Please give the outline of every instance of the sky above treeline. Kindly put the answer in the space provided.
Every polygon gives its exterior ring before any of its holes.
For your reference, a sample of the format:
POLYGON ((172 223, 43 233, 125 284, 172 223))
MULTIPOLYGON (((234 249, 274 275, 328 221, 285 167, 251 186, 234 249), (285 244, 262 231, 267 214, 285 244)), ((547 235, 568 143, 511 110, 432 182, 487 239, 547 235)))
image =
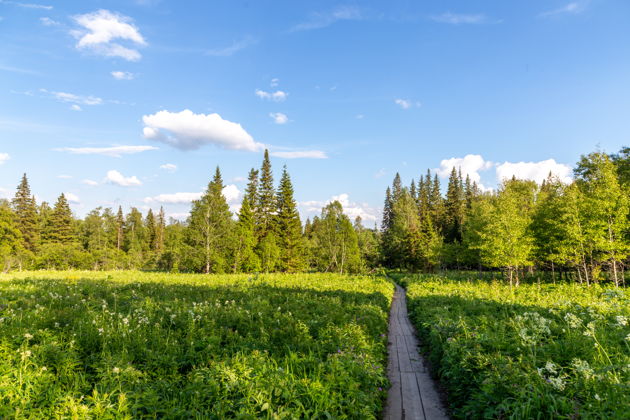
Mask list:
POLYGON ((367 226, 379 221, 385 189, 398 171, 406 184, 432 168, 445 180, 454 165, 486 189, 496 188, 501 178, 515 176, 539 181, 551 171, 568 181, 579 155, 598 149, 613 153, 630 141, 630 3, 626 0, 476 0, 316 1, 176 1, 172 0, 76 1, 0 0, 0 198, 11 198, 24 171, 38 200, 53 202, 64 191, 78 217, 98 206, 166 210, 167 215, 185 219, 192 199, 199 197, 219 164, 227 187, 224 192, 234 211, 238 208, 249 169, 260 165, 264 148, 270 151, 277 181, 283 164, 290 171, 303 218, 314 216, 331 199, 339 199, 351 217, 361 216, 367 226))

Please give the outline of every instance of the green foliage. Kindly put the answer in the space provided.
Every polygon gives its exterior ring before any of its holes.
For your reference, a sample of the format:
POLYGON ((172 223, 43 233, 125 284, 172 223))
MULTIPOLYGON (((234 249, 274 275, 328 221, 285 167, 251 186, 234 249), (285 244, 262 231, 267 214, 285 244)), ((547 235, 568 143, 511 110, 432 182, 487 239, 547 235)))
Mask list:
POLYGON ((280 251, 280 255, 278 267, 280 271, 289 272, 297 272, 302 271, 305 265, 304 254, 304 243, 302 235, 302 226, 294 197, 293 187, 285 165, 279 187, 276 200, 278 208, 277 211, 276 223, 278 235, 278 243, 280 251))
POLYGON ((187 244, 192 248, 194 257, 191 261, 193 271, 202 271, 206 273, 223 273, 230 269, 228 260, 233 243, 232 215, 227 202, 222 192, 224 187, 219 168, 217 167, 213 178, 203 196, 198 200, 194 201, 189 220, 186 238, 187 244))
POLYGON ((12 202, 16 217, 16 223, 19 230, 21 232, 22 244, 25 249, 32 252, 36 251, 40 241, 40 234, 36 203, 34 196, 32 195, 26 174, 24 174, 20 183, 17 188, 16 194, 12 202))
POLYGON ((43 272, 0 275, 0 418, 350 418, 375 419, 380 417, 387 381, 385 372, 387 316, 393 293, 392 284, 383 278, 346 276, 328 274, 302 275, 179 275, 116 271, 106 273, 84 272, 43 272))
POLYGON ((472 280, 469 274, 443 276, 425 275, 407 276, 400 280, 408 285, 408 303, 412 321, 416 327, 434 370, 448 394, 448 401, 455 418, 477 419, 488 418, 564 418, 627 419, 630 394, 630 300, 623 290, 610 290, 600 286, 583 287, 577 284, 522 284, 515 289, 501 283, 472 280))

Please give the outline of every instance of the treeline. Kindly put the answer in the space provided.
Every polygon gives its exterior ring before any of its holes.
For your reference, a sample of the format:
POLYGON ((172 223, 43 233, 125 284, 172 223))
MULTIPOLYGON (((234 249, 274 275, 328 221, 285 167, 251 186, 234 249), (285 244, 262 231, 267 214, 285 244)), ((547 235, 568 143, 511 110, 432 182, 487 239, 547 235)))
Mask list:
POLYGON ((171 271, 217 273, 326 271, 337 272, 357 272, 369 270, 378 263, 378 234, 376 230, 363 228, 360 219, 351 222, 338 202, 331 203, 322 209, 321 216, 301 223, 289 174, 285 166, 278 187, 275 186, 269 154, 265 152, 261 168, 250 171, 240 210, 236 216, 232 213, 222 192, 224 187, 219 167, 201 198, 193 202, 189 217, 184 223, 173 219, 167 222, 163 209, 156 213, 150 210, 144 215, 135 207, 125 214, 122 209, 96 208, 82 219, 74 218, 64 193, 60 195, 53 207, 45 202, 38 204, 31 192, 26 173, 22 178, 13 201, 0 200, 0 263, 3 271, 14 269, 137 269, 171 271))
POLYGON ((393 185, 386 191, 381 238, 382 263, 388 267, 414 271, 442 269, 502 269, 511 282, 518 283, 525 273, 531 273, 535 270, 546 270, 554 279, 557 271, 586 284, 608 278, 618 285, 624 281, 624 270, 629 262, 630 248, 630 148, 625 147, 617 154, 609 155, 597 152, 582 157, 574 171, 574 182, 565 184, 551 174, 540 186, 532 181, 515 179, 505 180, 496 191, 484 192, 467 176, 464 180, 460 170, 453 169, 450 175, 445 197, 441 196, 439 178, 428 173, 409 186, 403 186, 399 174, 394 178, 393 185))

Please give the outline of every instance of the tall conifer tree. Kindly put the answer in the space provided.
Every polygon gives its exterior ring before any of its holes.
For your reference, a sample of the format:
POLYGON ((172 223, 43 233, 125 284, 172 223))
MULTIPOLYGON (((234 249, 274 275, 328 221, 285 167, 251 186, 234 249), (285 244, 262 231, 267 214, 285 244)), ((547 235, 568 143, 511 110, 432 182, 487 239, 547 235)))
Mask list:
POLYGON ((294 197, 294 190, 286 166, 284 166, 282 175, 279 186, 276 200, 278 205, 277 218, 278 244, 281 252, 279 268, 283 271, 290 272, 296 272, 301 270, 304 265, 303 252, 304 248, 303 243, 301 222, 294 197))
POLYGON ((13 200, 13 206, 16 216, 17 226, 21 234, 24 248, 32 252, 36 251, 39 244, 40 234, 38 223, 37 209, 35 199, 32 195, 26 174, 24 174, 20 183, 17 188, 16 194, 13 200))

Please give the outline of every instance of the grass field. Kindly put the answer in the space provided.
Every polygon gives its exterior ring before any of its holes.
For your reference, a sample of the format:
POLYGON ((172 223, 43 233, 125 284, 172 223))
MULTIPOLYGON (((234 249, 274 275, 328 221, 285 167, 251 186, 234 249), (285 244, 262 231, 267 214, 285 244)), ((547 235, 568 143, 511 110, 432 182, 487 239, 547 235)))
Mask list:
POLYGON ((398 280, 407 286, 410 317, 417 329, 436 373, 448 393, 450 405, 456 418, 572 419, 577 418, 630 419, 630 297, 626 291, 609 286, 594 285, 589 287, 572 284, 524 284, 513 288, 501 282, 468 280, 466 275, 454 275, 449 277, 433 275, 400 276, 398 280))
POLYGON ((394 286, 384 278, 319 274, 281 275, 181 275, 126 272, 27 272, 0 276, 0 418, 357 418, 366 419, 379 417, 387 386, 385 370, 387 317, 394 286))

